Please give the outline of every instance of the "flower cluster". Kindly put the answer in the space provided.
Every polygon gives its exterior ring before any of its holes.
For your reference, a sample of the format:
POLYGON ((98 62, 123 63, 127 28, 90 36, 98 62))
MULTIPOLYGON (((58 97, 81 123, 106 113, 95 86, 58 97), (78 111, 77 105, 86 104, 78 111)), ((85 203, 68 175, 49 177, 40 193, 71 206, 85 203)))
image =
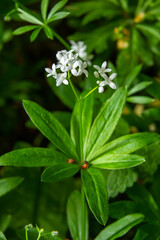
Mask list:
POLYGON ((62 84, 68 85, 67 74, 68 72, 72 72, 70 73, 75 76, 79 76, 83 74, 84 73, 88 78, 88 71, 86 70, 87 64, 87 63, 82 61, 79 57, 78 53, 76 53, 73 49, 69 51, 64 50, 60 51, 57 52, 56 57, 58 61, 57 65, 55 64, 52 65, 52 69, 48 68, 45 68, 46 72, 48 73, 47 76, 47 77, 52 76, 56 79, 56 86, 58 86, 62 84))
MULTIPOLYGON (((48 72, 47 77, 51 76, 55 78, 56 80, 56 86, 60 86, 62 83, 68 86, 68 82, 70 74, 74 75, 75 76, 79 76, 83 74, 83 72, 87 78, 88 76, 88 72, 86 69, 87 65, 91 65, 91 61, 90 61, 93 57, 93 55, 89 55, 86 51, 87 47, 82 41, 76 42, 72 40, 70 41, 71 45, 71 50, 69 51, 66 50, 58 51, 56 55, 57 60, 57 64, 53 63, 51 69, 49 68, 45 68, 47 74, 48 72)), ((116 77, 117 73, 114 73, 109 76, 106 74, 112 71, 110 68, 107 68, 107 63, 106 61, 102 63, 101 67, 94 65, 94 67, 97 71, 94 72, 95 77, 98 78, 97 84, 99 85, 98 88, 99 93, 102 93, 104 90, 104 86, 109 85, 112 89, 116 89, 116 85, 115 84, 112 80, 116 77)))
POLYGON ((94 67, 97 71, 94 72, 95 77, 99 79, 97 82, 98 86, 99 85, 98 89, 99 93, 102 93, 104 90, 104 86, 109 85, 112 89, 116 89, 116 86, 114 82, 111 81, 118 75, 115 73, 112 74, 108 77, 106 73, 113 71, 109 68, 107 68, 107 63, 108 62, 104 61, 101 66, 100 68, 98 65, 94 65, 94 67))
POLYGON ((70 40, 71 45, 71 49, 75 51, 83 61, 87 62, 87 64, 91 66, 91 60, 93 59, 93 55, 90 54, 89 56, 86 50, 87 49, 87 45, 85 45, 83 41, 80 41, 76 42, 72 40, 70 40))

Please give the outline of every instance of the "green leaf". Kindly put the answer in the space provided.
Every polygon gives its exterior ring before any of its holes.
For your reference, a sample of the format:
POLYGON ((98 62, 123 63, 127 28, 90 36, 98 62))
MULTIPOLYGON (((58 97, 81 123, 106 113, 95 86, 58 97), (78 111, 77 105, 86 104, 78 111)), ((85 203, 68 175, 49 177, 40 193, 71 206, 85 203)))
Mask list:
POLYGON ((5 236, 1 231, 0 234, 0 240, 7 240, 5 236))
MULTIPOLYGON (((86 144, 87 140, 90 130, 92 120, 93 108, 93 94, 91 94, 84 100, 81 103, 79 102, 76 103, 74 109, 71 120, 71 137, 73 141, 77 148, 77 152, 80 153, 80 141, 79 143, 80 137, 80 116, 82 116, 82 136, 82 140, 84 148, 84 153, 86 149, 86 144), (81 114, 80 112, 82 112, 82 115, 81 114)), ((85 91, 81 96, 82 98, 85 94, 85 91)))
POLYGON ((46 148, 26 148, 24 149, 20 149, 9 152, 0 157, 0 166, 4 166, 29 167, 35 167, 50 166, 56 163, 61 162, 65 162, 69 159, 66 156, 59 152, 52 149, 46 148))
POLYGON ((42 28, 40 27, 37 28, 37 29, 33 31, 30 37, 30 41, 32 42, 36 39, 40 32, 42 28))
POLYGON ((128 215, 113 223, 108 226, 103 230, 100 233, 95 239, 96 240, 113 240, 118 238, 122 236, 128 232, 131 228, 143 221, 144 217, 142 214, 135 213, 135 214, 128 215))
POLYGON ((92 126, 87 144, 87 160, 89 161, 96 150, 97 150, 107 142, 114 130, 117 124, 122 112, 126 97, 126 92, 125 88, 122 87, 117 90, 112 96, 104 105, 94 121, 92 126))
MULTIPOLYGON (((128 187, 132 187, 135 182, 137 179, 137 174, 132 170, 134 169, 124 169, 114 171, 116 170, 105 171, 107 176, 106 178, 107 184, 107 188, 109 197, 115 197, 120 193, 124 193, 128 187)), ((133 213, 133 210, 132 212, 129 213, 133 213)), ((127 212, 126 214, 128 214, 127 212)))
POLYGON ((54 116, 49 112, 37 104, 33 102, 28 100, 23 100, 23 105, 27 113, 34 124, 42 133, 45 136, 59 149, 64 153, 70 158, 77 160, 78 158, 75 147, 67 131, 66 130, 54 116))
POLYGON ((64 7, 68 0, 61 0, 63 1, 59 1, 55 6, 53 6, 48 15, 47 20, 49 20, 54 14, 55 13, 60 10, 60 9, 64 7))
POLYGON ((133 167, 141 164, 145 161, 144 157, 138 155, 126 154, 105 154, 92 161, 93 167, 105 169, 123 169, 133 167))
POLYGON ((0 218, 0 231, 5 232, 10 225, 12 217, 13 216, 9 214, 5 214, 1 213, 0 218))
MULTIPOLYGON (((71 234, 71 235, 74 240, 81 240, 81 225, 82 221, 81 210, 81 195, 78 191, 74 191, 70 196, 67 203, 67 220, 71 234)), ((86 232, 85 239, 83 240, 88 240, 88 216, 86 202, 85 204, 85 234, 86 232)))
POLYGON ((81 171, 81 175, 87 201, 90 208, 90 209, 99 223, 105 225, 107 221, 108 217, 108 197, 107 193, 106 184, 104 178, 102 174, 98 169, 90 168, 85 170, 82 169, 81 171))
POLYGON ((0 180, 0 197, 4 195, 18 186, 23 180, 23 178, 19 177, 11 177, 9 178, 5 178, 0 180))
POLYGON ((53 40, 53 34, 54 34, 52 30, 49 26, 45 26, 44 29, 45 32, 47 37, 52 40, 53 40))
POLYGON ((142 81, 144 82, 140 82, 140 83, 136 85, 128 91, 128 96, 129 96, 146 88, 153 83, 149 81, 142 81))
POLYGON ((15 35, 19 35, 27 32, 35 29, 36 27, 37 29, 37 26, 33 26, 29 25, 28 26, 24 26, 16 29, 13 33, 15 35))
POLYGON ((121 137, 116 139, 105 145, 101 148, 94 154, 94 158, 91 159, 91 160, 98 156, 99 156, 103 155, 107 153, 111 154, 126 154, 134 152, 139 149, 158 140, 159 139, 159 135, 156 133, 149 133, 146 132, 142 133, 137 133, 124 136, 121 137))
POLYGON ((120 3, 124 11, 128 12, 128 1, 126 0, 120 0, 120 3))
POLYGON ((74 175, 79 171, 80 167, 76 164, 62 163, 58 163, 60 164, 55 164, 52 166, 44 170, 41 177, 41 180, 45 182, 56 182, 66 178, 70 177, 74 175))
POLYGON ((41 0, 41 13, 44 20, 46 20, 47 12, 48 7, 49 3, 49 0, 41 0))
POLYGON ((145 34, 149 33, 150 35, 158 39, 159 41, 160 39, 160 32, 159 28, 156 27, 152 25, 153 26, 151 26, 144 24, 137 24, 136 27, 137 28, 143 32, 145 34))
POLYGON ((67 12, 59 12, 57 13, 56 13, 52 16, 48 19, 50 20, 47 20, 47 24, 48 23, 61 19, 62 19, 66 17, 71 13, 67 12))
POLYGON ((130 73, 126 77, 125 81, 123 81, 123 86, 126 86, 128 88, 138 75, 140 72, 142 68, 142 67, 141 63, 140 65, 138 65, 132 69, 130 73))
POLYGON ((17 9, 19 13, 18 15, 22 20, 32 23, 40 25, 43 25, 43 22, 41 21, 33 15, 27 12, 26 12, 20 8, 17 9))
POLYGON ((129 97, 128 96, 127 101, 133 103, 148 104, 153 102, 154 100, 154 99, 149 97, 143 96, 131 96, 133 97, 129 97))

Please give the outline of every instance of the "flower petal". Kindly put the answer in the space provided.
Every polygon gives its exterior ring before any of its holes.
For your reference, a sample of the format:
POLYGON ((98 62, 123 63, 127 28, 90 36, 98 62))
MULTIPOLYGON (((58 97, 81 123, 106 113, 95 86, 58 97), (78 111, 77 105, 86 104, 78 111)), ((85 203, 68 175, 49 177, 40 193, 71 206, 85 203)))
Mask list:
POLYGON ((108 84, 112 89, 116 89, 117 88, 114 82, 111 82, 108 84))
POLYGON ((106 68, 107 64, 107 62, 105 60, 102 64, 101 68, 104 69, 106 68))
POLYGON ((98 90, 99 94, 100 93, 104 92, 104 88, 103 87, 99 87, 98 90))
POLYGON ((117 75, 117 73, 114 73, 109 76, 109 80, 112 81, 117 75))

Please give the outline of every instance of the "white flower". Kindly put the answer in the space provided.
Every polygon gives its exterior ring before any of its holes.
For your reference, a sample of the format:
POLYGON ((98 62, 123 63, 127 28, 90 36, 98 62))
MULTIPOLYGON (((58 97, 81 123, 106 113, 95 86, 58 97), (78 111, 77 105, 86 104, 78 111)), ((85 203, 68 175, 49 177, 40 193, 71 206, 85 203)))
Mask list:
POLYGON ((108 77, 106 74, 104 78, 106 80, 102 81, 97 81, 97 84, 99 84, 98 92, 101 93, 104 91, 104 86, 109 85, 112 89, 116 89, 116 86, 114 82, 111 81, 118 75, 115 73, 112 74, 108 77))
POLYGON ((59 52, 58 52, 56 56, 57 56, 57 58, 59 61, 57 65, 57 68, 61 68, 59 69, 63 72, 69 71, 71 70, 74 63, 77 59, 78 58, 78 54, 76 53, 75 55, 74 50, 71 50, 67 52, 68 51, 64 50, 59 52))
POLYGON ((65 72, 66 73, 61 73, 57 74, 56 79, 56 86, 60 86, 62 83, 66 85, 68 85, 68 80, 66 79, 67 77, 67 73, 65 72))
POLYGON ((88 76, 88 72, 85 68, 87 67, 87 63, 85 62, 80 61, 82 60, 77 60, 73 65, 73 67, 71 71, 71 73, 75 76, 80 76, 83 72, 86 76, 87 78, 88 76))
POLYGON ((56 77, 57 73, 56 72, 56 65, 54 64, 52 64, 52 69, 48 68, 45 68, 45 71, 48 72, 47 77, 51 76, 56 77))
POLYGON ((93 57, 93 55, 88 55, 87 50, 86 52, 87 46, 83 43, 85 42, 81 41, 76 42, 72 40, 70 41, 71 45, 71 49, 78 53, 79 57, 84 61, 87 62, 88 65, 91 65, 91 61, 90 61, 93 57))
MULTIPOLYGON (((107 75, 104 73, 107 73, 113 71, 109 68, 105 68, 107 67, 107 63, 108 62, 104 61, 101 66, 100 68, 98 65, 94 65, 94 68, 97 69, 99 74, 104 78, 104 75, 107 75)), ((97 73, 95 71, 94 74, 96 76, 95 74, 97 73)))

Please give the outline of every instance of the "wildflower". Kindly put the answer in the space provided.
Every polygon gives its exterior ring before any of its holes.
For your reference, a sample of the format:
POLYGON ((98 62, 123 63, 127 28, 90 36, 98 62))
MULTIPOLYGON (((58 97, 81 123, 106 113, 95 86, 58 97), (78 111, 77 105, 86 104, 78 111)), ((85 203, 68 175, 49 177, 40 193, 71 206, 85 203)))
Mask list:
MULTIPOLYGON (((98 65, 94 65, 94 68, 97 69, 99 74, 103 77, 102 75, 106 75, 104 74, 113 71, 109 68, 105 68, 107 67, 107 63, 108 62, 104 61, 101 66, 100 68, 98 65)), ((94 74, 96 76, 95 74, 97 73, 95 71, 94 74)))
POLYGON ((53 62, 52 67, 52 69, 48 68, 45 68, 46 72, 48 72, 47 77, 51 76, 56 77, 57 73, 56 72, 56 66, 53 62))
POLYGON ((66 79, 67 77, 67 73, 65 72, 66 73, 61 73, 57 74, 56 79, 56 86, 60 86, 62 83, 66 85, 68 85, 68 80, 66 79))
POLYGON ((88 54, 86 50, 87 48, 87 46, 83 43, 85 42, 81 41, 76 42, 72 40, 70 41, 71 45, 71 49, 74 50, 77 54, 78 52, 78 56, 84 61, 87 62, 88 65, 91 65, 91 61, 90 61, 93 57, 94 56, 90 54, 90 55, 88 54))
POLYGON ((87 63, 85 62, 80 61, 82 60, 77 60, 73 65, 73 70, 72 68, 71 73, 75 76, 80 76, 83 72, 86 76, 87 78, 88 76, 88 72, 85 68, 87 67, 87 63))
POLYGON ((116 89, 116 86, 114 82, 111 81, 118 75, 115 73, 112 74, 108 77, 106 73, 113 71, 109 68, 107 68, 107 63, 106 61, 102 63, 101 67, 97 66, 99 65, 94 65, 94 69, 95 67, 98 71, 99 72, 95 71, 94 73, 95 77, 99 79, 97 82, 98 85, 99 83, 98 92, 100 93, 104 92, 104 86, 109 85, 112 89, 116 89), (103 79, 105 80, 102 80, 103 79))
POLYGON ((59 51, 57 52, 56 57, 58 61, 57 64, 53 64, 51 69, 49 68, 45 68, 46 72, 48 73, 47 76, 47 77, 51 76, 55 78, 56 80, 56 86, 60 86, 62 83, 66 85, 69 83, 67 77, 68 76, 70 75, 69 72, 73 74, 75 76, 79 76, 83 74, 84 73, 88 78, 88 71, 86 70, 87 64, 87 62, 84 62, 79 56, 80 54, 83 58, 85 56, 85 52, 86 47, 81 43, 80 45, 81 47, 81 51, 80 49, 78 54, 77 50, 72 49, 69 51, 65 50, 59 51))

